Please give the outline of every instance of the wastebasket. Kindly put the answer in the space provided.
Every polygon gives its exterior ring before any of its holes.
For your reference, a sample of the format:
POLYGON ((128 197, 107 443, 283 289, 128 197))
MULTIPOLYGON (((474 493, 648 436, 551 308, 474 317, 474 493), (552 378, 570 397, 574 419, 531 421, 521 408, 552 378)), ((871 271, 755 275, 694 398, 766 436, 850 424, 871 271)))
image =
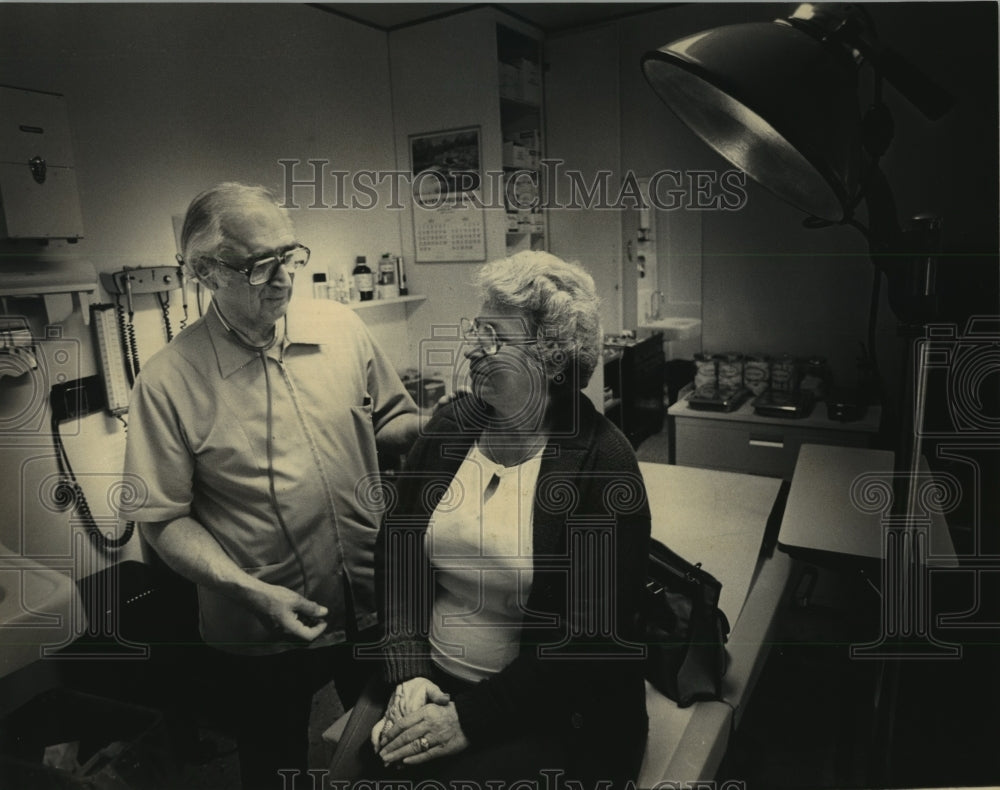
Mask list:
POLYGON ((177 786, 177 770, 161 714, 155 710, 65 689, 52 689, 33 698, 0 721, 0 787, 21 790, 171 790, 177 786))

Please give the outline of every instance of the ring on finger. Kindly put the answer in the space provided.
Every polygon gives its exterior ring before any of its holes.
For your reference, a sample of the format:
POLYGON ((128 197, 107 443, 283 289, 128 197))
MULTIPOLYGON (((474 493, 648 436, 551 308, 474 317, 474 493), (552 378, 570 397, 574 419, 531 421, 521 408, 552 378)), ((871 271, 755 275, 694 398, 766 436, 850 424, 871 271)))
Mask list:
POLYGON ((429 742, 426 736, 422 736, 417 740, 419 750, 424 751, 429 750, 430 746, 429 742))

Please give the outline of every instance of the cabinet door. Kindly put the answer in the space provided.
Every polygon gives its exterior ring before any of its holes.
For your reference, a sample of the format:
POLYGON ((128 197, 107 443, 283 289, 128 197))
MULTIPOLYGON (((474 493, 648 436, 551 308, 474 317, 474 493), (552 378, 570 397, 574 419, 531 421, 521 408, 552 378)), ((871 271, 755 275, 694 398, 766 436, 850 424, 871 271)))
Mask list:
POLYGON ((73 168, 47 166, 44 183, 38 183, 32 175, 27 162, 19 163, 0 162, 0 234, 3 238, 22 239, 62 238, 75 239, 83 237, 82 217, 79 204, 75 172, 73 168))
POLYGON ((0 238, 81 238, 83 233, 65 98, 60 95, 0 86, 0 238), (28 162, 37 161, 37 181, 28 162))
POLYGON ((707 418, 676 418, 676 460, 677 464, 791 479, 800 447, 803 443, 863 447, 868 445, 867 435, 861 432, 800 428, 793 426, 724 421, 707 418))

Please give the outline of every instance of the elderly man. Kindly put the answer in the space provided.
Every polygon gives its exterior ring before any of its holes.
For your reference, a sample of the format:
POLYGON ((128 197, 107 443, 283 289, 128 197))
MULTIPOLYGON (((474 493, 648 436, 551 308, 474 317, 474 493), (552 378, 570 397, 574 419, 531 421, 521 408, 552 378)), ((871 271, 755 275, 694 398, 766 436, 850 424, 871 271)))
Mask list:
POLYGON ((142 523, 142 534, 169 566, 197 585, 201 635, 217 658, 236 722, 243 787, 281 787, 280 770, 306 769, 310 704, 315 691, 333 677, 345 705, 351 705, 363 679, 350 650, 377 622, 373 553, 380 517, 376 500, 362 496, 358 487, 378 473, 378 450, 403 453, 417 436, 417 408, 391 366, 353 311, 325 302, 323 315, 304 315, 289 306, 295 273, 309 261, 309 250, 298 242, 287 214, 265 189, 227 182, 201 194, 189 206, 181 235, 182 263, 213 295, 208 311, 145 364, 133 388, 124 471, 142 481, 146 490, 128 517, 142 523))

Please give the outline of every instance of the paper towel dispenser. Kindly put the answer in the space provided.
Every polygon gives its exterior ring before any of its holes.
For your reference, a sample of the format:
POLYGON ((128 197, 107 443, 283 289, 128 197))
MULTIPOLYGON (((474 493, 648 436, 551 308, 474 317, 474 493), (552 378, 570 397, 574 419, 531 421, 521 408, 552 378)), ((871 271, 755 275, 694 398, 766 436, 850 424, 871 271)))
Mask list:
POLYGON ((76 181, 65 98, 61 94, 13 87, 0 86, 0 239, 42 239, 61 238, 75 240, 84 236, 76 181))

